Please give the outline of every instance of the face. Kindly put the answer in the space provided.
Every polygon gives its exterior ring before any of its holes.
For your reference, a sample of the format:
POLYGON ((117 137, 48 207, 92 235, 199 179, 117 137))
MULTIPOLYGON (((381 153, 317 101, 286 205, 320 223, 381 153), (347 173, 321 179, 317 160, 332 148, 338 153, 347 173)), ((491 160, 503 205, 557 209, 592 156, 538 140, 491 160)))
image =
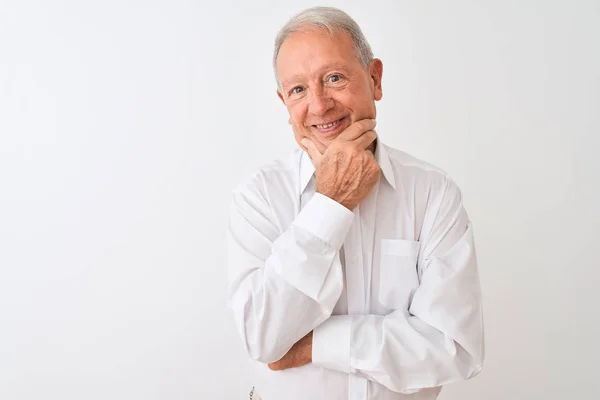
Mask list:
POLYGON ((356 121, 367 118, 375 119, 376 115, 375 101, 381 100, 382 94, 381 82, 382 74, 382 62, 375 58, 365 69, 359 61, 350 35, 346 32, 340 32, 333 35, 321 30, 308 30, 295 33, 286 39, 282 45, 276 61, 276 71, 280 84, 278 95, 285 105, 289 113, 296 140, 302 148, 300 141, 306 137, 327 147, 340 133, 356 121))

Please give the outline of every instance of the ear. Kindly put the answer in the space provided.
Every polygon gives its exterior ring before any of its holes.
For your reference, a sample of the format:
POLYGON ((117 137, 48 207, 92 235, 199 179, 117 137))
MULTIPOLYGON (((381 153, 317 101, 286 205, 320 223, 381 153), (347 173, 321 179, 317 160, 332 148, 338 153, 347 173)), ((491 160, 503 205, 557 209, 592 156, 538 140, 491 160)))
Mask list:
MULTIPOLYGON (((283 96, 279 90, 277 90, 277 95, 284 105, 285 107, 286 103, 285 105, 285 98, 284 100, 283 96)), ((292 125, 292 122, 291 115, 288 121, 289 124, 292 125)))
POLYGON ((369 73, 372 81, 373 87, 374 100, 377 101, 381 100, 382 96, 382 83, 383 65, 380 59, 375 58, 370 62, 369 67, 369 73))
POLYGON ((285 105, 285 101, 282 94, 278 88, 277 93, 277 95, 284 105, 285 105))

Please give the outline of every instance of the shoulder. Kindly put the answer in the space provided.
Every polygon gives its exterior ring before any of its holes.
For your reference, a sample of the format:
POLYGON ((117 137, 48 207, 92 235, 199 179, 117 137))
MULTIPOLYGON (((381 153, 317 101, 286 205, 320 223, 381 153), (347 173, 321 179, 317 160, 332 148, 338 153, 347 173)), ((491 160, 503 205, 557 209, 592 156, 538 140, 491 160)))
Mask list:
POLYGON ((417 173, 426 174, 431 173, 439 175, 446 176, 446 172, 440 168, 428 162, 418 158, 408 153, 384 144, 389 156, 391 162, 395 169, 411 169, 413 173, 417 173))
POLYGON ((439 167, 403 151, 384 144, 394 171, 395 178, 400 180, 404 186, 419 188, 426 190, 431 194, 460 196, 460 190, 457 185, 451 178, 446 171, 439 167))
POLYGON ((301 154, 301 149, 296 149, 286 153, 264 164, 257 169, 246 174, 233 190, 234 196, 257 196, 266 200, 273 188, 283 189, 293 187, 298 180, 299 168, 299 162, 301 154))

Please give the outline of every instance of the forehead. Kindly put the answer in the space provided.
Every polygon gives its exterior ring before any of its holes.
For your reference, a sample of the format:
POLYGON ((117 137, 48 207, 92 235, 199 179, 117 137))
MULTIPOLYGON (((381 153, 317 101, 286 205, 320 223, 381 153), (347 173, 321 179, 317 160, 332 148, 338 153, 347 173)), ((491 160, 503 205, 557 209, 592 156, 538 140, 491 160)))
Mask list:
POLYGON ((344 31, 331 33, 321 29, 310 29, 292 34, 284 41, 279 51, 276 62, 276 71, 279 79, 283 81, 298 77, 308 76, 319 73, 323 69, 331 66, 344 67, 350 69, 355 67, 358 62, 352 40, 350 35, 344 31))

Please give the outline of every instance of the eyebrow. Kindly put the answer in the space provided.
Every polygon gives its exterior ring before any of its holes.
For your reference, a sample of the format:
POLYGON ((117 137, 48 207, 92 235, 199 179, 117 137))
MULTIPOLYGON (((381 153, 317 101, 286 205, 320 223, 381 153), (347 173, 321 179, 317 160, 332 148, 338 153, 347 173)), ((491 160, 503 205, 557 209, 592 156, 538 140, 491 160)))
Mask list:
MULTIPOLYGON (((316 73, 320 75, 321 74, 322 74, 326 71, 338 69, 339 70, 347 70, 346 64, 338 62, 334 62, 334 63, 327 64, 320 68, 316 73)), ((281 87, 286 86, 294 82, 301 80, 305 76, 298 74, 293 76, 292 75, 291 79, 285 80, 281 80, 281 87)))

